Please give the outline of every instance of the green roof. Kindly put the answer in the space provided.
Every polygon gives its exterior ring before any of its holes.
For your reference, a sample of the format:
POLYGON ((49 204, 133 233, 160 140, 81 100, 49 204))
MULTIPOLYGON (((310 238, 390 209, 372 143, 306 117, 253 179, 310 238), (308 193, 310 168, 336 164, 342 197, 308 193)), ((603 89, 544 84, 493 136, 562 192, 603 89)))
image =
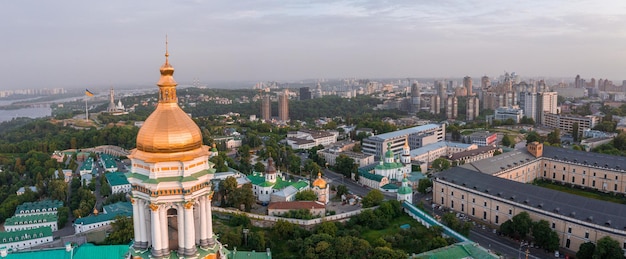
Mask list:
POLYGON ((378 175, 366 172, 361 172, 359 176, 359 177, 363 177, 367 179, 373 180, 379 182, 381 182, 384 177, 385 176, 379 175, 378 175))
POLYGON ((396 169, 404 167, 404 164, 400 163, 393 162, 391 163, 387 163, 379 164, 375 166, 375 169, 383 170, 396 169))
POLYGON ((412 194, 413 190, 412 191, 411 187, 405 186, 403 186, 399 188, 398 191, 399 194, 412 194))
POLYGON ((130 202, 118 202, 116 203, 103 206, 103 211, 106 211, 106 213, 128 213, 132 214, 133 209, 132 208, 132 203, 130 202))
POLYGON ((90 243, 86 243, 73 249, 73 256, 70 252, 66 252, 64 248, 44 249, 36 251, 21 252, 9 253, 5 259, 38 259, 42 258, 51 259, 97 259, 120 258, 125 258, 125 254, 129 251, 129 245, 110 245, 96 246, 90 243))
POLYGON ((125 185, 129 184, 129 183, 126 177, 123 173, 119 172, 109 172, 111 173, 106 173, 105 176, 108 182, 111 186, 116 186, 125 185))
POLYGON ((84 259, 82 258, 98 259, 121 258, 125 258, 125 254, 129 251, 129 245, 108 245, 98 246, 88 243, 87 243, 78 247, 72 259, 84 259))
POLYGON ((82 218, 76 219, 74 224, 78 225, 81 224, 87 225, 95 223, 108 221, 113 220, 118 216, 132 217, 133 214, 132 205, 130 202, 119 202, 109 205, 105 205, 103 210, 108 213, 100 213, 97 215, 91 215, 82 218))
POLYGON ((84 161, 80 168, 81 171, 88 170, 92 170, 93 168, 93 160, 90 156, 85 162, 84 161))
POLYGON ((254 186, 255 185, 265 187, 272 186, 271 183, 267 183, 271 185, 266 185, 265 177, 260 173, 253 172, 255 173, 252 174, 247 176, 248 178, 254 186))
POLYGON ((276 183, 266 182, 264 175, 260 173, 255 172, 252 174, 247 176, 253 185, 264 187, 271 187, 277 190, 281 190, 289 186, 292 186, 298 190, 305 188, 309 185, 309 183, 301 180, 297 182, 287 181, 289 180, 283 180, 282 177, 276 177, 276 183))
POLYGON ((427 178, 425 175, 419 172, 412 172, 406 177, 412 182, 418 182, 419 180, 427 178))
POLYGON ((41 227, 30 229, 13 231, 9 232, 0 232, 0 244, 5 244, 20 241, 28 240, 45 237, 52 236, 52 231, 51 227, 47 226, 45 227, 41 227))
MULTIPOLYGON (((16 208, 15 214, 22 214, 21 211, 25 211, 22 213, 31 213, 30 211, 34 210, 36 214, 36 212, 41 212, 45 209, 46 210, 48 210, 52 208, 57 208, 57 209, 63 206, 63 202, 56 200, 41 200, 43 201, 33 202, 28 202, 18 205, 16 208)), ((56 209, 50 212, 51 213, 53 212, 56 213, 56 209)))
POLYGON ((49 222, 56 222, 58 218, 56 214, 35 214, 31 215, 17 215, 7 219, 6 218, 5 225, 20 225, 33 224, 49 222))
POLYGON ((104 165, 105 169, 112 168, 116 168, 117 166, 117 164, 114 157, 113 156, 103 153, 101 155, 100 153, 100 158, 103 162, 104 160, 104 165))
POLYGON ((499 258, 497 255, 489 253, 485 248, 481 247, 477 244, 472 242, 461 242, 448 246, 419 254, 415 257, 420 258, 433 258, 431 259, 440 258, 464 258, 487 259, 494 259, 499 258))
POLYGON ((133 213, 100 213, 97 215, 91 215, 81 218, 76 219, 74 225, 88 225, 100 222, 104 222, 113 220, 118 216, 124 216, 131 217, 133 213))

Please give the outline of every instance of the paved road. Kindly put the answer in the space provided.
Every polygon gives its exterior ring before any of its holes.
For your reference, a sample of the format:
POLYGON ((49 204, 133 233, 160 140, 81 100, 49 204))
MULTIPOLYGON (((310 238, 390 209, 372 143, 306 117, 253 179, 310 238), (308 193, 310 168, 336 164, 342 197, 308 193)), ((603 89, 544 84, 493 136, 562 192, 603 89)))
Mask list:
MULTIPOLYGON (((526 258, 526 249, 528 248, 529 251, 528 258, 534 259, 551 258, 555 258, 553 253, 544 251, 543 249, 531 248, 524 246, 520 249, 520 243, 516 241, 496 234, 492 228, 484 227, 480 224, 475 224, 477 225, 470 230, 469 238, 483 247, 490 250, 494 253, 501 255, 504 258, 526 258)), ((424 202, 426 211, 442 216, 446 212, 437 209, 433 210, 429 199, 431 195, 416 194, 414 197, 414 201, 420 202, 424 202)))
MULTIPOLYGON (((332 183, 336 186, 343 184, 354 194, 358 195, 362 197, 366 195, 371 189, 367 187, 365 187, 351 179, 347 178, 340 174, 332 171, 328 169, 324 169, 324 177, 328 183, 332 183)), ((387 193, 383 192, 386 199, 396 199, 396 193, 387 193)))

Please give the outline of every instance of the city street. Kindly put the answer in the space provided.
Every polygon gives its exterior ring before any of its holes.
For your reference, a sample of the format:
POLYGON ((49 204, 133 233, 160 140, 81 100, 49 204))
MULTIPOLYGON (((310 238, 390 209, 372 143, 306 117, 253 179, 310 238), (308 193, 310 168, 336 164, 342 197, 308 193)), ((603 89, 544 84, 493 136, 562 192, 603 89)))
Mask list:
MULTIPOLYGON (((554 258, 554 252, 547 252, 542 249, 536 248, 528 248, 528 245, 520 246, 520 243, 511 239, 497 234, 494 229, 476 222, 476 224, 470 231, 469 239, 479 244, 484 248, 489 249, 494 253, 504 257, 502 258, 526 258, 526 250, 529 250, 528 258, 536 259, 547 258, 554 258)), ((429 194, 415 194, 414 199, 416 204, 421 201, 424 205, 426 212, 433 213, 442 217, 445 211, 432 208, 430 199, 433 195, 429 194)))
MULTIPOLYGON (((344 185, 354 194, 358 195, 362 197, 366 195, 370 190, 370 189, 359 184, 351 179, 347 178, 340 174, 332 171, 328 169, 324 169, 324 177, 328 183, 336 186, 340 185, 344 185)), ((396 193, 388 193, 382 192, 386 199, 396 199, 396 193)))

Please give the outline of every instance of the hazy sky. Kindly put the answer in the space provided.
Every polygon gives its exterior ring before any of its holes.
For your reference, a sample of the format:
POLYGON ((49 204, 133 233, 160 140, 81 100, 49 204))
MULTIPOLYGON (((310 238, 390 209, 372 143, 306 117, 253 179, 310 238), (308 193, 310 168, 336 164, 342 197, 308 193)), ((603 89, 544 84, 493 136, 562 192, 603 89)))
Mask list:
POLYGON ((3 79, 0 89, 48 87, 114 87, 134 84, 153 85, 158 79, 158 68, 163 63, 165 33, 169 35, 170 60, 176 70, 175 77, 179 83, 190 83, 195 77, 204 82, 224 81, 271 80, 283 81, 310 78, 442 77, 483 76, 498 76, 505 71, 513 71, 522 76, 580 76, 626 80, 626 1, 546 1, 457 0, 357 1, 253 1, 243 0, 219 1, 130 1, 126 0, 90 1, 40 1, 4 1, 0 11, 1 53, 0 69, 3 79))

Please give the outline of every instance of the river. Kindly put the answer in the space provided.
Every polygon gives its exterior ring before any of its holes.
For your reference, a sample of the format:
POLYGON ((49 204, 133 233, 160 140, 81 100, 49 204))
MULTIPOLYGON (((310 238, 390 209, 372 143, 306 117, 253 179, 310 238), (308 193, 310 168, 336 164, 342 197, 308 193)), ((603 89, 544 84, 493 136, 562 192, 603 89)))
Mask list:
POLYGON ((38 107, 36 108, 25 108, 6 110, 0 110, 0 123, 3 122, 12 120, 14 118, 20 117, 37 118, 51 116, 52 109, 49 107, 38 107))

